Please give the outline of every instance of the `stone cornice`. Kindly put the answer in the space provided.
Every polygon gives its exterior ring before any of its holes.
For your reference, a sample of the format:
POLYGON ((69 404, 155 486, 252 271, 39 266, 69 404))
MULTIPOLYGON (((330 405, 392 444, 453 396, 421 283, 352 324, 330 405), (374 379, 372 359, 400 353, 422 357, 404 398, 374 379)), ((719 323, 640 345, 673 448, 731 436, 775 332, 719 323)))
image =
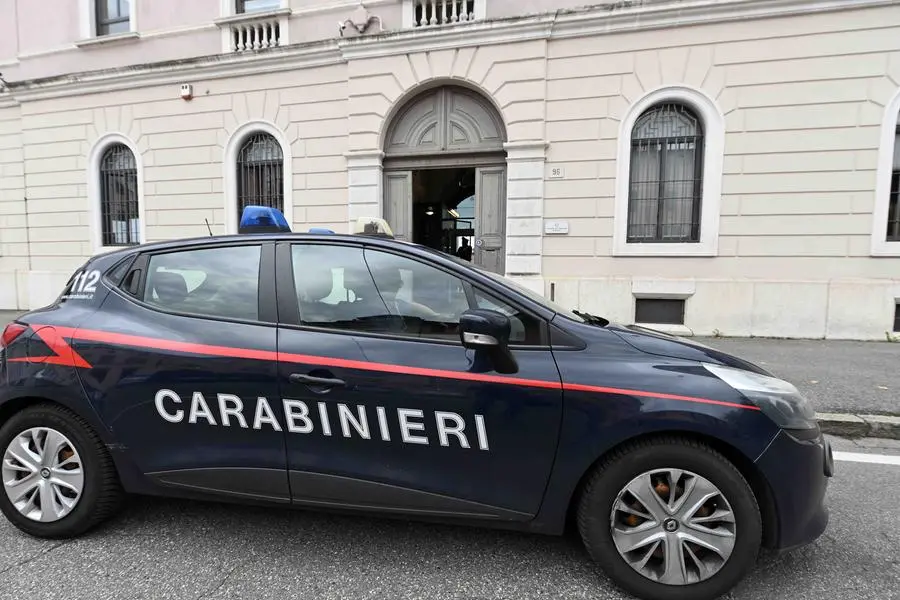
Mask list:
POLYGON ((20 102, 159 85, 176 85, 198 81, 285 71, 342 63, 352 60, 438 49, 601 35, 613 32, 634 31, 777 16, 783 16, 894 5, 896 0, 624 0, 575 10, 563 10, 537 15, 491 20, 432 28, 399 30, 373 35, 313 42, 254 52, 212 55, 181 60, 62 75, 29 81, 10 82, 11 94, 20 102))
POLYGON ((0 109, 13 107, 19 104, 15 97, 8 93, 2 92, 0 95, 0 109))

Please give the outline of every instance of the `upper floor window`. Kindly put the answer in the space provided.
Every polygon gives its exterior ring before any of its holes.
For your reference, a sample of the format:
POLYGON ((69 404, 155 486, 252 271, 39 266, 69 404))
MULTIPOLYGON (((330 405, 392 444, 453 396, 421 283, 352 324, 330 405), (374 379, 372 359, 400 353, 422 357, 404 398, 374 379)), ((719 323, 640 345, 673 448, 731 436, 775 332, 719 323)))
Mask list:
POLYGON ((698 242, 700 238, 700 218, 703 187, 703 124, 693 110, 680 103, 662 103, 649 108, 637 119, 632 130, 628 207, 627 242, 698 242))
POLYGON ((886 240, 890 242, 896 242, 900 241, 900 126, 898 126, 895 135, 894 142, 890 192, 888 208, 888 220, 887 225, 886 240))
POLYGON ((107 147, 100 160, 99 172, 102 246, 126 246, 140 244, 140 226, 138 196, 138 179, 136 159, 132 151, 124 143, 114 143, 107 147))
POLYGON ((130 31, 130 24, 131 0, 96 0, 95 4, 96 8, 96 32, 98 36, 125 33, 130 31))
POLYGON ((247 137, 238 153, 235 167, 237 178, 237 216, 238 222, 244 208, 249 205, 260 205, 273 207, 284 212, 284 155, 281 145, 270 133, 256 132, 247 137))
POLYGON ((280 8, 282 3, 281 0, 236 0, 235 10, 236 14, 240 14, 275 10, 280 8))

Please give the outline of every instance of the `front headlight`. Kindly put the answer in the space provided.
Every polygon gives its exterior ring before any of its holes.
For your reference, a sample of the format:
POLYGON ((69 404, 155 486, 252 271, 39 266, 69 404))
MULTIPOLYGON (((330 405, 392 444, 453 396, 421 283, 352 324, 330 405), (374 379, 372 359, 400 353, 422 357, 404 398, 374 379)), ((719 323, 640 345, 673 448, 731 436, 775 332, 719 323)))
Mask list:
POLYGON ((814 429, 817 425, 814 411, 811 405, 795 386, 786 381, 752 372, 719 365, 704 363, 706 369, 746 397, 757 406, 780 427, 786 429, 814 429))

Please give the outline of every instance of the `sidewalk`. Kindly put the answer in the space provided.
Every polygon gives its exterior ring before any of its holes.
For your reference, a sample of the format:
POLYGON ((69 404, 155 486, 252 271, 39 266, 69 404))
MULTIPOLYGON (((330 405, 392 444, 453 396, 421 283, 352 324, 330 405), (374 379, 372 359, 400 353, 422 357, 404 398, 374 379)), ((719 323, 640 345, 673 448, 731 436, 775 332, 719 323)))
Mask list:
MULTIPOLYGON (((754 362, 794 384, 809 398, 829 433, 840 435, 880 435, 888 437, 900 437, 900 343, 809 340, 783 340, 756 338, 694 338, 700 342, 754 362), (873 415, 887 418, 873 420, 873 415)), ((13 311, 0 311, 0 323, 4 324, 20 313, 13 311)))
POLYGON ((784 340, 753 338, 696 338, 702 343, 757 363, 774 374, 793 383, 812 403, 817 413, 820 426, 826 433, 847 437, 873 437, 900 439, 900 343, 817 340, 784 340))
POLYGON ((796 385, 810 400, 818 412, 833 412, 884 415, 900 415, 900 343, 876 342, 859 342, 824 340, 785 340, 754 338, 696 338, 697 341, 756 363, 778 376, 796 385))

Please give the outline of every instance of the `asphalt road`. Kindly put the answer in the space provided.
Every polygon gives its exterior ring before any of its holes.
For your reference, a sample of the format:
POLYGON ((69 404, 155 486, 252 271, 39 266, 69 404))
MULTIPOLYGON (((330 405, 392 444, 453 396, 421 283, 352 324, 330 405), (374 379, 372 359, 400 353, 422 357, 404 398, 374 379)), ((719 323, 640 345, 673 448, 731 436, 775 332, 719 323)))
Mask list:
POLYGON ((859 414, 887 414, 900 415, 900 343, 835 341, 831 340, 783 340, 752 338, 697 338, 700 342, 759 364, 774 374, 795 384, 811 401, 818 412, 843 412, 859 414))
MULTIPOLYGON (((4 521, 0 521, 0 598, 37 600, 248 599, 342 598, 427 599, 625 599, 594 569, 574 536, 559 538, 361 518, 336 517, 313 513, 146 499, 138 499, 114 522, 85 538, 64 543, 33 540, 19 533, 4 521)), ((839 462, 828 500, 833 517, 825 536, 811 546, 781 557, 763 556, 757 569, 727 600, 900 600, 900 466, 839 462)), ((864 440, 860 442, 838 441, 836 450, 900 454, 900 442, 864 440)))

